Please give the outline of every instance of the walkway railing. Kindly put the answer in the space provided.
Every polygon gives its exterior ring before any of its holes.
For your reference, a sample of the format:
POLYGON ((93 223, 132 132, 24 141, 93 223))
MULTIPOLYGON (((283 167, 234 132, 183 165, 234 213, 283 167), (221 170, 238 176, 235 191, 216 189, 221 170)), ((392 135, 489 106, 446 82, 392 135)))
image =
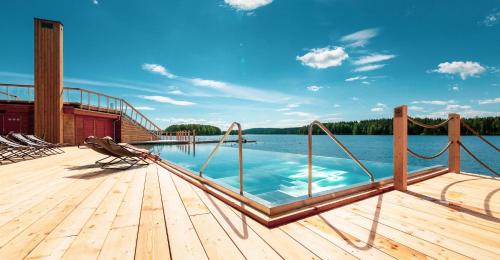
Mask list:
POLYGON ((461 119, 459 114, 449 114, 448 119, 434 125, 426 124, 408 116, 407 113, 407 106, 401 106, 394 109, 394 124, 393 128, 394 134, 394 172, 395 188, 402 191, 406 190, 407 171, 407 153, 419 159, 431 160, 439 157, 448 151, 448 168, 449 172, 460 173, 460 147, 481 165, 496 176, 500 176, 500 174, 483 162, 476 156, 460 141, 461 133, 461 126, 468 130, 494 149, 499 153, 500 149, 486 139, 461 119), (408 122, 429 129, 433 129, 446 126, 448 127, 448 142, 443 149, 434 155, 423 155, 417 153, 408 147, 407 140, 408 122))
MULTIPOLYGON (((124 99, 115 97, 86 89, 66 87, 63 90, 63 99, 66 104, 77 106, 82 109, 93 111, 119 114, 134 123, 144 128, 152 134, 155 135, 161 140, 164 135, 164 131, 152 121, 124 99)), ((0 100, 10 102, 34 102, 34 85, 0 84, 0 100)))
POLYGON ((372 173, 366 168, 362 162, 358 160, 354 154, 339 140, 335 136, 335 135, 319 121, 315 120, 309 125, 308 132, 308 196, 312 198, 312 131, 314 126, 317 126, 329 136, 348 156, 355 161, 370 178, 370 182, 374 182, 374 177, 372 173))
POLYGON ((233 122, 218 143, 202 166, 199 171, 201 177, 202 175, 204 170, 209 162, 215 154, 219 148, 224 142, 230 134, 235 126, 237 126, 238 130, 238 150, 239 168, 239 172, 240 190, 239 188, 240 195, 243 195, 243 168, 242 147, 242 129, 240 123, 234 122, 233 122))

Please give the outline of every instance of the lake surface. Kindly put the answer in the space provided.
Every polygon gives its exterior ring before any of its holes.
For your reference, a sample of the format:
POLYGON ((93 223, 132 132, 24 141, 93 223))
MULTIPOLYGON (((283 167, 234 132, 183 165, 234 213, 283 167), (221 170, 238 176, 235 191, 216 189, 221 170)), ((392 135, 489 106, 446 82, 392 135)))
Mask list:
MULTIPOLYGON (((337 135, 338 139, 342 141, 359 159, 363 160, 379 162, 392 163, 393 149, 392 136, 337 135)), ((307 135, 244 135, 247 140, 255 140, 258 142, 244 144, 244 150, 249 149, 290 153, 307 155, 307 135)), ((462 143, 480 159, 498 172, 500 167, 499 153, 475 136, 461 136, 462 143)), ((433 155, 440 151, 448 142, 448 136, 408 136, 408 147, 419 154, 428 155, 433 155)), ((330 157, 349 158, 327 135, 315 135, 313 138, 313 154, 330 157)), ((462 171, 492 175, 465 152, 461 149, 461 159, 462 171)), ((408 164, 426 167, 437 165, 447 165, 448 156, 446 152, 441 156, 433 160, 424 160, 415 158, 409 154, 408 160, 408 164)), ((485 138, 497 146, 500 146, 500 136, 486 136, 485 138)), ((199 136, 199 140, 211 140, 221 138, 218 136, 199 136)), ((226 144, 226 146, 236 146, 236 144, 226 144)), ((229 139, 235 139, 232 135, 229 139)))

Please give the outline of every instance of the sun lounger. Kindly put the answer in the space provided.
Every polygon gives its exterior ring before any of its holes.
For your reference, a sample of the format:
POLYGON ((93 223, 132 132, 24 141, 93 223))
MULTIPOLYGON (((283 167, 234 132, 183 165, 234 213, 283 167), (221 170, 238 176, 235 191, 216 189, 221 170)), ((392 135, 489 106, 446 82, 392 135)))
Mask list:
POLYGON ((146 165, 150 164, 145 160, 149 157, 153 156, 154 158, 158 158, 157 156, 152 154, 150 151, 143 149, 138 148, 131 145, 125 144, 120 144, 116 143, 113 139, 109 137, 103 138, 97 138, 95 139, 98 145, 99 145, 115 156, 115 157, 126 158, 125 162, 129 164, 127 167, 119 168, 122 169, 127 169, 139 163, 146 165))
POLYGON ((49 155, 57 153, 53 150, 53 149, 46 145, 41 144, 33 142, 28 139, 21 134, 19 133, 14 133, 12 132, 8 134, 8 138, 12 139, 24 145, 35 148, 36 150, 45 155, 49 155))
POLYGON ((14 158, 20 158, 24 159, 28 158, 32 159, 37 158, 34 156, 40 156, 38 149, 28 146, 17 143, 10 140, 0 135, 0 160, 8 160, 14 162, 14 158))
POLYGON ((127 159, 110 152, 97 143, 97 138, 93 136, 88 136, 84 141, 83 145, 91 149, 96 152, 106 156, 106 157, 99 160, 94 163, 98 164, 102 167, 106 167, 110 165, 117 164, 121 162, 128 164, 130 162, 127 159), (112 157, 113 159, 109 161, 104 161, 112 157))
POLYGON ((49 147, 58 153, 63 153, 65 152, 61 149, 59 148, 61 147, 60 145, 51 143, 44 140, 34 135, 22 135, 26 138, 33 142, 40 144, 45 145, 49 147))

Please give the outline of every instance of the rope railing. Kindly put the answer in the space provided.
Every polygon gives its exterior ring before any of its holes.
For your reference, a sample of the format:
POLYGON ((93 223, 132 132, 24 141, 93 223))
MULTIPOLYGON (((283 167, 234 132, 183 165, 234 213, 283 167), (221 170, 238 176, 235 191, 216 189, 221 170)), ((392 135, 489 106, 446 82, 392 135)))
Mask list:
POLYGON ((417 158, 428 160, 431 160, 436 158, 440 156, 449 149, 452 142, 448 142, 448 143, 441 151, 436 154, 432 156, 427 156, 419 154, 415 152, 409 148, 407 148, 407 151, 413 156, 417 158))
POLYGON ((500 174, 498 173, 490 167, 483 162, 472 153, 464 144, 459 141, 460 142, 458 142, 461 147, 474 159, 480 164, 492 173, 498 176, 500 176, 500 174))
POLYGON ((420 122, 408 116, 408 121, 409 121, 416 125, 420 126, 424 128, 428 128, 433 129, 441 127, 447 124, 451 119, 452 118, 449 118, 446 120, 440 123, 435 125, 431 125, 420 122))
POLYGON ((484 142, 493 148, 498 152, 500 151, 500 149, 492 143, 486 139, 482 136, 469 125, 462 120, 461 121, 462 125, 468 130, 483 141, 484 142))

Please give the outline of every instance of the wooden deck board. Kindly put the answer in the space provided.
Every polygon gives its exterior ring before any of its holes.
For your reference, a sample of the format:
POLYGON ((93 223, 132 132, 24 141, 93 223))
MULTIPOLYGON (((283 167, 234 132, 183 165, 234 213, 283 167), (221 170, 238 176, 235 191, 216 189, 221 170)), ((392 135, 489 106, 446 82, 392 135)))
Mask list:
POLYGON ((362 258, 393 259, 420 259, 424 258, 445 259, 500 259, 500 180, 461 174, 446 174, 409 186, 407 192, 393 191, 347 205, 273 229, 269 229, 155 164, 123 171, 101 170, 92 163, 103 157, 89 150, 70 147, 62 154, 0 166, 0 259, 42 258, 59 259, 152 259, 346 259, 362 258))

